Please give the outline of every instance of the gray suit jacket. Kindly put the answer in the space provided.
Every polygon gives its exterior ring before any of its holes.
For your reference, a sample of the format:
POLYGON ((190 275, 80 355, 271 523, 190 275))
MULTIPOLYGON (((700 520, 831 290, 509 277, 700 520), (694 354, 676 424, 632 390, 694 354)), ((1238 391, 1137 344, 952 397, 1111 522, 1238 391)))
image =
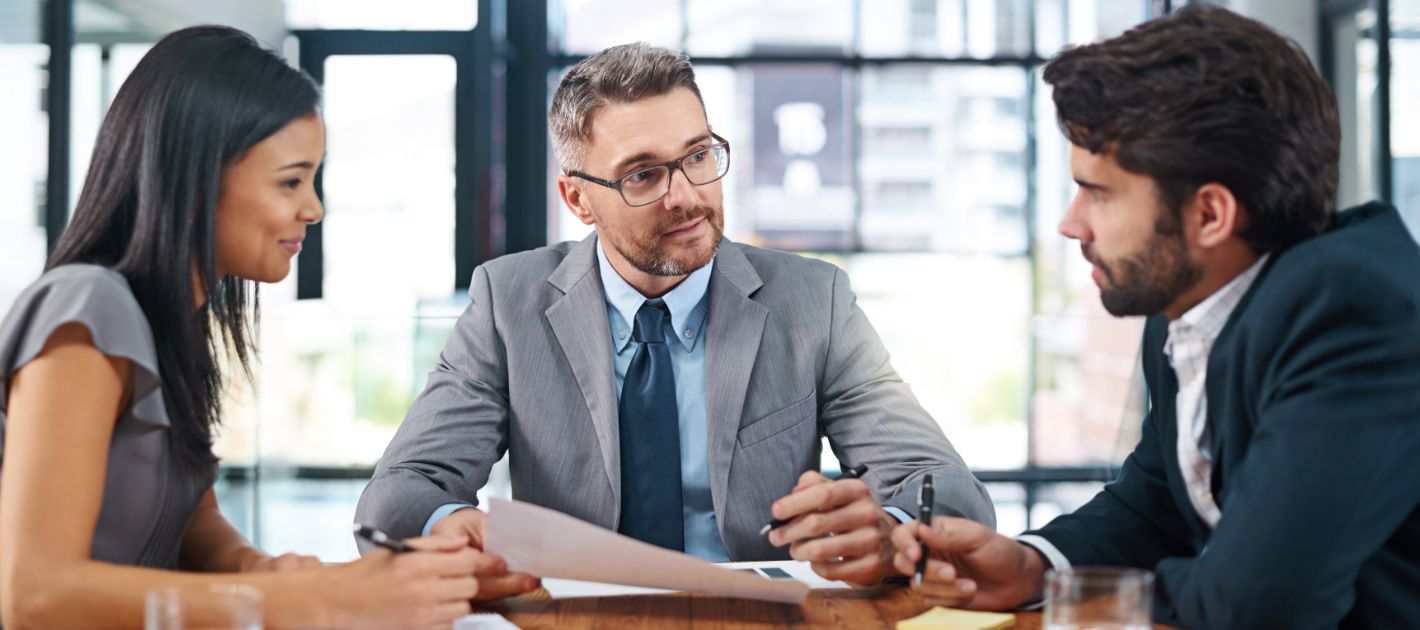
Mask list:
MULTIPOLYGON (((989 496, 889 364, 888 354, 856 301, 844 273, 828 263, 724 241, 709 281, 706 342, 708 455, 714 511, 725 548, 733 560, 783 559, 788 551, 772 547, 757 531, 769 518, 771 502, 791 491, 803 470, 818 470, 823 435, 841 462, 869 467, 864 480, 882 502, 915 515, 918 484, 925 473, 936 474, 936 513, 962 515, 993 526, 995 517, 989 496)), ((593 235, 583 240, 501 257, 475 269, 470 292, 472 303, 460 318, 426 386, 393 439, 359 502, 356 519, 398 536, 417 536, 434 510, 447 503, 473 503, 493 464, 508 452, 513 496, 615 530, 620 512, 619 429, 609 325, 593 235)))

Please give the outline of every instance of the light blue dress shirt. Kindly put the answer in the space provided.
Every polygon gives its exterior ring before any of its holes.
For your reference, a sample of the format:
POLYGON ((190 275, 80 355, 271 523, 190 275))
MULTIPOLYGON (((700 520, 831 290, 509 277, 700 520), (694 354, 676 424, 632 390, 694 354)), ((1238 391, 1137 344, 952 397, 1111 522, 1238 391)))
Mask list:
MULTIPOLYGON (((708 311, 708 286, 714 262, 710 263, 694 272, 662 298, 671 314, 665 333, 674 373, 679 421, 685 553, 712 562, 724 562, 729 560, 719 533, 713 509, 708 466, 708 444, 705 348, 701 340, 708 311), (679 343, 668 343, 672 337, 679 343)), ((632 326, 637 312, 647 299, 621 277, 610 264, 599 241, 597 251, 600 275, 605 294, 618 400, 627 369, 640 344, 632 340, 632 326)), ((456 510, 472 506, 455 502, 439 507, 426 522, 423 534, 428 535, 434 523, 456 510)))
MULTIPOLYGON (((708 466, 708 442, 705 358, 705 343, 700 343, 708 310, 707 290, 714 262, 695 271, 662 298, 670 312, 669 329, 664 331, 674 373, 678 408, 685 550, 686 554, 714 562, 729 561, 719 533, 713 509, 708 466), (669 343, 673 337, 680 343, 669 343)), ((599 268, 607 302, 618 400, 626 373, 639 344, 632 340, 632 323, 638 310, 648 300, 621 277, 610 264, 599 241, 597 249, 599 268)))

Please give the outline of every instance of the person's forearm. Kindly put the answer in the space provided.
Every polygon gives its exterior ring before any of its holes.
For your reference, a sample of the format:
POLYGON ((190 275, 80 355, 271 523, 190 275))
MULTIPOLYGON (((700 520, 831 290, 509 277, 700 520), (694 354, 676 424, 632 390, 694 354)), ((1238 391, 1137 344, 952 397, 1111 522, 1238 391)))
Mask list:
POLYGON ((254 563, 268 556, 253 546, 227 520, 214 505, 210 506, 200 506, 194 515, 184 535, 179 567, 188 570, 202 572, 244 572, 254 563))
MULTIPOLYGON (((329 622, 329 599, 322 591, 328 583, 327 577, 318 573, 338 570, 327 568, 282 573, 222 574, 199 574, 124 566, 86 560, 66 566, 39 568, 26 572, 23 580, 10 579, 0 598, 5 601, 3 623, 7 629, 66 627, 103 628, 143 627, 145 594, 151 590, 169 587, 202 589, 215 584, 243 584, 255 587, 263 593, 262 609, 265 628, 326 627, 329 622)), ((197 597, 182 602, 195 616, 197 627, 220 627, 219 609, 197 597)))

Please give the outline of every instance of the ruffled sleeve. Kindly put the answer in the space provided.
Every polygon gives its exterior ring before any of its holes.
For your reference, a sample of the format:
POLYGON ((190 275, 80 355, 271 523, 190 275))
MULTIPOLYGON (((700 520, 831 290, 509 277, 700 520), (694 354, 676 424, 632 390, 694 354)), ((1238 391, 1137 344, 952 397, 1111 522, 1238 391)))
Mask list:
MULTIPOLYGON (((61 266, 47 272, 19 296, 0 326, 0 369, 4 370, 0 384, 0 410, 7 409, 9 383, 14 374, 40 354, 51 335, 64 324, 79 323, 89 329, 95 347, 106 355, 127 359, 131 364, 133 396, 129 413, 135 420, 161 427, 170 426, 162 395, 153 333, 147 319, 123 276, 115 271, 96 265, 74 264, 61 266)), ((83 387, 83 383, 74 382, 73 387, 83 387)))

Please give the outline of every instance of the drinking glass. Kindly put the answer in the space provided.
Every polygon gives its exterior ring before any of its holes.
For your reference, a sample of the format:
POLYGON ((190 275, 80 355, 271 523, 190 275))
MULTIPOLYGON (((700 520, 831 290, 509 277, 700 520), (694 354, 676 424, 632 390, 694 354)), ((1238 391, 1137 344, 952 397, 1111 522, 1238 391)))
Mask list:
POLYGON ((262 592, 253 586, 237 584, 215 584, 217 585, 167 587, 148 590, 145 601, 145 630, 262 630, 262 592))
POLYGON ((1046 572, 1045 593, 1044 630, 1149 630, 1151 626, 1150 615, 1154 577, 1151 572, 1139 569, 1108 567, 1078 567, 1060 571, 1046 572))

